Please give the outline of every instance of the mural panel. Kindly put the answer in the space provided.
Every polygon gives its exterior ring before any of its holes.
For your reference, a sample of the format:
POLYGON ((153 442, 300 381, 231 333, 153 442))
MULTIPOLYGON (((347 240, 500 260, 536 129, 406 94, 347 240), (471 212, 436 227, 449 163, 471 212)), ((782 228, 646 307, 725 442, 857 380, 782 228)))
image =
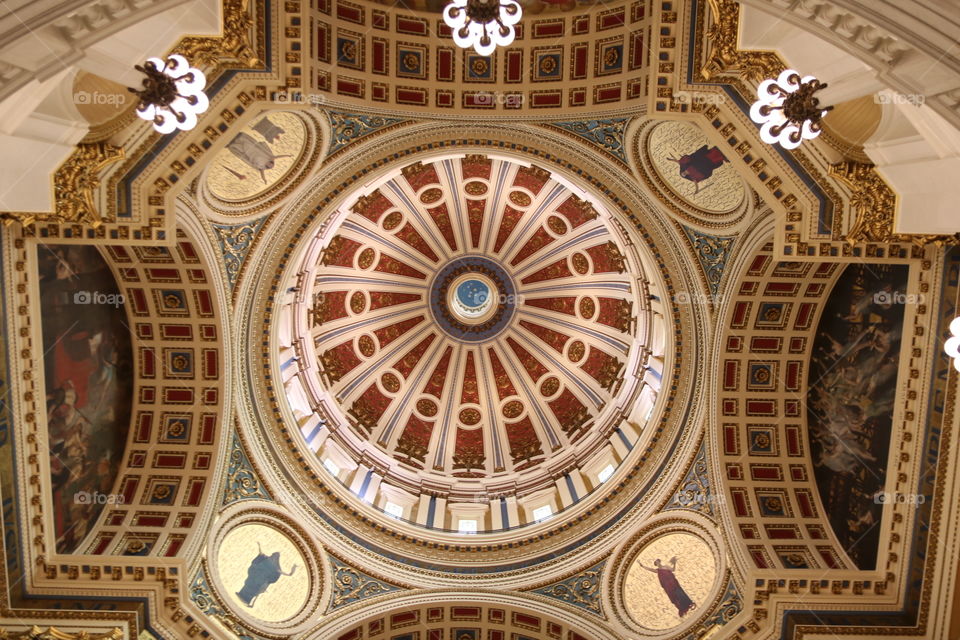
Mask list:
POLYGON ((650 629, 663 630, 677 626, 699 612, 693 613, 702 606, 709 595, 717 576, 716 561, 708 545, 697 536, 687 533, 669 533, 653 540, 639 552, 628 572, 624 584, 624 602, 631 617, 639 624, 650 629))
POLYGON ((86 246, 43 245, 38 248, 38 265, 41 308, 48 434, 57 552, 74 552, 93 526, 104 505, 119 499, 111 494, 126 443, 130 420, 133 380, 132 353, 123 297, 107 264, 95 248, 86 246))
POLYGON ((281 622, 295 616, 303 610, 310 593, 310 575, 303 556, 291 540, 274 528, 263 524, 244 524, 229 532, 224 539, 217 553, 217 571, 229 598, 235 608, 267 622, 281 622))
POLYGON ((858 568, 870 570, 876 568, 876 562, 891 430, 905 305, 919 301, 905 294, 908 270, 907 266, 856 264, 848 267, 837 282, 823 311, 813 347, 808 396, 808 415, 811 450, 819 492, 836 536, 858 568))
POLYGON ((263 193, 281 181, 296 164, 305 146, 306 128, 300 118, 288 112, 272 112, 256 118, 230 141, 214 158, 207 175, 207 184, 212 194, 225 201, 238 201, 245 200, 263 193))
POLYGON ((647 152, 659 176, 674 193, 693 207, 713 213, 729 212, 741 204, 745 196, 743 182, 722 151, 711 143, 703 132, 694 125, 680 122, 666 122, 656 126, 649 134, 647 152))

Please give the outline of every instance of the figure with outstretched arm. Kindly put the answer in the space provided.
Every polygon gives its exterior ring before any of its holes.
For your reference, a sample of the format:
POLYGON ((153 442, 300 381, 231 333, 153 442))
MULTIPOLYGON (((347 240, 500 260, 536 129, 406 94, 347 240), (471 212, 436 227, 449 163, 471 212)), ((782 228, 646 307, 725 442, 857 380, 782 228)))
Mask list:
POLYGON ((280 552, 275 552, 268 556, 262 552, 261 543, 257 541, 258 554, 251 562, 246 580, 240 591, 236 592, 236 596, 248 607, 253 607, 256 600, 272 584, 276 582, 283 576, 292 576, 297 568, 297 564, 293 564, 289 572, 283 572, 280 565, 280 552))
POLYGON ((656 573, 661 586, 666 594, 677 609, 678 615, 682 617, 696 606, 683 589, 676 578, 675 573, 677 561, 677 557, 673 556, 669 562, 670 566, 664 565, 658 557, 654 562, 654 567, 647 567, 638 561, 638 563, 643 569, 656 573))

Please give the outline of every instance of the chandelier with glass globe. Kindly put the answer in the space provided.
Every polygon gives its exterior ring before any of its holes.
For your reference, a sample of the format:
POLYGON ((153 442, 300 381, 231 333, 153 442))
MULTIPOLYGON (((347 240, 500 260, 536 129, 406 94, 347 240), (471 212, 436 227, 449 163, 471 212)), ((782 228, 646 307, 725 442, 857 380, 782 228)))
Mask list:
POLYGON ((520 5, 515 0, 452 0, 444 9, 444 21, 453 31, 454 42, 461 48, 473 48, 480 55, 489 56, 497 46, 507 46, 512 43, 516 35, 515 26, 520 20, 522 13, 520 5))
POLYGON ((761 125, 760 135, 762 140, 769 144, 779 144, 786 149, 796 149, 803 140, 816 138, 822 130, 821 120, 833 106, 821 107, 815 93, 828 86, 813 76, 801 77, 798 71, 787 69, 775 79, 767 79, 760 84, 757 90, 758 99, 750 108, 750 117, 756 123, 761 125))
POLYGON ((152 121, 155 130, 163 135, 178 130, 192 130, 196 125, 198 120, 197 116, 205 111, 209 105, 209 101, 203 90, 207 81, 200 69, 192 68, 183 56, 175 54, 168 57, 166 62, 158 58, 149 58, 144 65, 136 65, 135 69, 145 74, 141 89, 128 88, 140 98, 136 115, 145 120, 152 121))

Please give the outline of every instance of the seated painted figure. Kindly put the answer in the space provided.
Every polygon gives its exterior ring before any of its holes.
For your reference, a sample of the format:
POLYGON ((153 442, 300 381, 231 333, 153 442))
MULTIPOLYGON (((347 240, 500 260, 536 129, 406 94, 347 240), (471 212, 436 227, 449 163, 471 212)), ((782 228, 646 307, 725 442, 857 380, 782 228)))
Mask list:
POLYGON ((695 195, 699 190, 699 183, 711 177, 714 171, 727 161, 722 152, 716 147, 708 147, 704 145, 692 153, 684 155, 679 158, 668 156, 666 160, 678 163, 681 177, 691 181, 695 184, 695 195))
POLYGON ((280 552, 275 552, 268 556, 264 554, 258 541, 258 554, 251 562, 244 585, 235 595, 247 606, 253 607, 256 599, 263 594, 270 585, 278 581, 281 576, 292 576, 297 568, 295 563, 287 574, 280 569, 280 552))

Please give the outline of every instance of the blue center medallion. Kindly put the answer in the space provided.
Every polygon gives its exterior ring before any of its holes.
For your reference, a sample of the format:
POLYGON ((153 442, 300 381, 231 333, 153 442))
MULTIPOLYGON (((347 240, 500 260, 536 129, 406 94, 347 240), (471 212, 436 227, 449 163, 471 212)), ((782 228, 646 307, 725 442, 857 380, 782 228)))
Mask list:
POLYGON ((465 306, 469 308, 482 308, 490 296, 490 291, 488 285, 481 281, 476 279, 472 279, 461 282, 457 287, 456 294, 459 301, 465 306))
POLYGON ((515 285, 505 269, 494 260, 482 256, 468 255, 454 259, 438 271, 430 287, 429 295, 431 312, 439 326, 454 339, 467 342, 481 342, 491 339, 506 328, 515 313, 515 285))

